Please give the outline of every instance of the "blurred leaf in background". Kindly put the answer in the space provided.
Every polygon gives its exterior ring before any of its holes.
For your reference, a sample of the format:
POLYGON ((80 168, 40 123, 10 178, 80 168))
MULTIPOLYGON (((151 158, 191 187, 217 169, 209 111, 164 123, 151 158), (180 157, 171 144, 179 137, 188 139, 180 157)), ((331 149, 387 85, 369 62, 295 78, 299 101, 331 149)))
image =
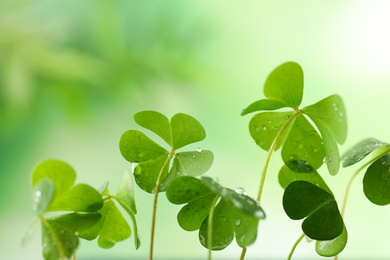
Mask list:
POLYGON ((58 122, 79 123, 118 102, 132 102, 134 92, 144 91, 157 81, 180 82, 184 83, 194 79, 204 67, 203 49, 212 34, 200 9, 190 2, 178 1, 121 1, 85 0, 56 1, 42 0, 36 1, 20 0, 0 2, 0 173, 2 177, 0 189, 0 205, 5 204, 4 196, 24 173, 20 172, 20 164, 42 141, 52 125, 58 122))

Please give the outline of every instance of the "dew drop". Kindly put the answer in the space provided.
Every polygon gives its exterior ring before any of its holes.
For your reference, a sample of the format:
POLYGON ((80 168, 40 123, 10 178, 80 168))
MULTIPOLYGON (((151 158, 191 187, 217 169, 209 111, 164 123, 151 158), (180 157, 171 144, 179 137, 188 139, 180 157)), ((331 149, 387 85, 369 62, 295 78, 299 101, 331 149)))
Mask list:
POLYGON ((180 175, 181 172, 179 171, 178 170, 177 175, 180 175))
POLYGON ((191 156, 194 158, 195 158, 195 155, 191 156))
POLYGON ((235 225, 239 226, 241 223, 240 219, 236 219, 235 221, 235 225))
POLYGON ((273 122, 270 120, 267 122, 270 124, 273 122))
POLYGON ((245 192, 244 188, 240 187, 236 189, 235 192, 239 194, 244 194, 245 192))
POLYGON ((197 152, 202 152, 202 149, 201 148, 197 148, 197 152))
POLYGON ((265 127, 264 125, 262 128, 263 131, 266 131, 267 129, 266 125, 265 127))

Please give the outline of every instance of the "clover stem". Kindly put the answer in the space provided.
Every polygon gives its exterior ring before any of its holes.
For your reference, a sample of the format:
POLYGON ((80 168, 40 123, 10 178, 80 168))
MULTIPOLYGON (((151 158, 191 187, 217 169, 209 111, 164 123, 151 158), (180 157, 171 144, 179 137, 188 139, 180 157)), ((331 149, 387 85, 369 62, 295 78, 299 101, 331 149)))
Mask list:
POLYGON ((161 182, 163 174, 170 161, 175 154, 175 150, 171 150, 168 155, 159 173, 156 183, 155 193, 154 200, 153 210, 152 221, 151 234, 150 251, 149 260, 152 260, 153 258, 154 238, 156 219, 157 205, 159 189, 161 182))
POLYGON ((293 254, 295 250, 298 245, 302 240, 305 236, 305 234, 303 233, 294 244, 287 259, 287 260, 291 260, 293 254))
POLYGON ((65 255, 63 247, 61 246, 61 242, 60 240, 54 231, 52 227, 48 222, 46 219, 41 216, 39 216, 39 218, 49 231, 53 237, 55 241, 58 251, 58 252, 60 259, 65 259, 65 255))
POLYGON ((213 202, 210 209, 208 221, 208 242, 207 244, 208 248, 208 260, 211 260, 212 258, 212 247, 213 243, 212 242, 213 224, 213 220, 215 207, 220 197, 218 196, 217 195, 213 202))
MULTIPOLYGON (((260 202, 262 194, 265 181, 266 175, 271 157, 273 153, 276 148, 276 146, 280 139, 282 135, 285 131, 289 124, 298 116, 303 112, 299 109, 295 109, 293 114, 286 122, 282 127, 276 136, 272 143, 267 155, 264 167, 263 168, 261 175, 260 183, 257 197, 256 198, 257 201, 260 202)), ((244 260, 246 252, 246 248, 243 248, 240 260, 244 260)))

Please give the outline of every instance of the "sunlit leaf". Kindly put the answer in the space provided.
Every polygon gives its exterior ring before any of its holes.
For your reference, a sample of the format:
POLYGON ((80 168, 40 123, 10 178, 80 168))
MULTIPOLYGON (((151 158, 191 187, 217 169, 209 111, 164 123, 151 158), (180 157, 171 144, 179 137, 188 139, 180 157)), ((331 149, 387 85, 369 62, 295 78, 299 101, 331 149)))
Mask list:
POLYGON ((35 186, 33 190, 33 211, 34 211, 36 215, 38 215, 44 212, 49 206, 54 196, 55 190, 55 186, 52 180, 47 178, 43 178, 38 181, 35 186))
POLYGON ((343 220, 339 211, 333 195, 313 184, 305 181, 295 181, 288 185, 285 190, 283 197, 283 207, 286 213, 291 219, 296 220, 306 218, 302 224, 302 231, 309 237, 316 240, 330 240, 335 238, 340 235, 343 229, 343 220))
POLYGON ((45 160, 36 166, 32 174, 31 180, 32 188, 34 188, 39 181, 44 178, 48 178, 54 183, 55 187, 55 194, 53 199, 57 198, 70 188, 74 183, 76 178, 76 174, 74 170, 71 166, 64 162, 57 160, 45 160))
POLYGON ((346 227, 345 229, 345 225, 342 232, 338 237, 334 238, 336 239, 320 241, 316 241, 316 251, 320 256, 329 257, 335 256, 342 252, 345 247, 346 246, 348 237, 346 227))
POLYGON ((344 105, 342 99, 337 95, 332 95, 312 105, 306 107, 302 109, 303 113, 307 114, 314 122, 318 128, 326 128, 331 135, 339 144, 343 144, 346 138, 347 131, 346 120, 346 115, 344 105))
POLYGON ((338 173, 340 166, 340 159, 338 147, 336 142, 326 128, 323 127, 318 125, 318 128, 321 132, 324 144, 325 152, 325 162, 327 165, 328 170, 331 175, 335 175, 338 173))
POLYGON ((173 149, 178 149, 189 144, 197 142, 203 140, 206 136, 205 130, 201 124, 194 118, 186 114, 178 113, 172 117, 170 122, 171 124, 173 144, 173 149))
POLYGON ((65 211, 86 212, 94 212, 100 209, 103 205, 103 201, 99 192, 90 186, 85 184, 78 184, 67 191, 55 200, 53 202, 47 211, 65 211))
POLYGON ((102 195, 102 196, 104 195, 108 195, 108 191, 109 181, 106 181, 98 190, 97 188, 98 193, 102 195))
POLYGON ((29 227, 27 231, 23 237, 21 243, 21 245, 23 248, 27 246, 31 243, 33 236, 35 235, 38 224, 38 218, 35 218, 34 220, 29 227))
POLYGON ((132 219, 134 227, 134 232, 135 244, 137 250, 140 246, 140 241, 139 236, 137 230, 137 225, 135 217, 135 215, 137 212, 134 196, 134 192, 131 177, 130 175, 126 170, 122 176, 122 179, 120 185, 118 189, 114 195, 114 199, 116 199, 119 203, 126 211, 132 219))
POLYGON ((165 190, 170 181, 180 176, 198 176, 203 174, 208 171, 212 164, 214 159, 214 155, 211 151, 207 150, 198 149, 197 151, 185 152, 177 153, 173 161, 172 167, 169 173, 163 180, 160 187, 161 191, 165 190))
POLYGON ((287 105, 281 102, 275 100, 263 99, 264 100, 259 100, 253 103, 243 110, 242 109, 241 116, 242 116, 246 115, 250 113, 258 111, 271 110, 276 110, 287 106, 287 105))
POLYGON ((42 219, 42 241, 43 255, 45 260, 49 260, 68 259, 73 255, 77 248, 79 243, 79 239, 74 232, 63 228, 54 222, 50 220, 46 220, 42 219))
POLYGON ((363 179, 363 189, 366 196, 371 202, 377 205, 386 205, 390 204, 390 154, 387 154, 380 158, 368 167, 363 179))
POLYGON ((163 154, 168 154, 168 151, 154 142, 143 133, 137 130, 128 130, 121 135, 120 142, 120 150, 122 155, 127 161, 132 162, 141 162, 150 160, 162 155, 163 154))
POLYGON ((200 229, 199 234, 200 243, 208 248, 208 218, 213 201, 220 196, 220 200, 214 210, 212 240, 212 250, 220 250, 228 246, 235 235, 238 244, 242 247, 248 246, 255 241, 257 233, 257 227, 259 219, 265 218, 265 213, 255 200, 245 195, 223 187, 210 177, 203 177, 200 179, 188 176, 184 176, 175 179, 170 183, 167 189, 167 198, 174 204, 187 204, 182 208, 178 214, 178 222, 183 229, 190 231, 200 229))
POLYGON ((362 160, 372 152, 378 148, 385 146, 390 144, 385 143, 373 138, 369 138, 364 140, 363 140, 352 147, 345 153, 343 155, 341 158, 342 164, 343 162, 343 167, 347 167, 357 163, 358 162, 362 160))
POLYGON ((158 112, 152 111, 143 111, 136 113, 134 116, 134 121, 139 125, 149 130, 150 130, 159 136, 165 141, 172 147, 173 146, 172 139, 171 128, 170 123, 167 117, 162 114, 158 112))
MULTIPOLYGON (((249 130, 252 137, 259 146, 263 149, 267 151, 269 150, 274 140, 279 132, 293 114, 293 112, 265 112, 254 115, 249 124, 249 130)), ((293 122, 291 122, 285 130, 281 139, 277 145, 278 149, 283 143, 288 134, 293 122)))
POLYGON ((309 182, 328 192, 329 194, 333 194, 329 188, 317 171, 311 172, 310 173, 296 172, 292 170, 288 167, 284 165, 279 172, 278 178, 279 182, 283 189, 284 189, 291 183, 297 181, 304 181, 309 182))
POLYGON ((303 115, 301 115, 296 118, 294 123, 287 138, 284 143, 281 154, 284 162, 288 167, 295 171, 300 172, 311 172, 319 168, 323 164, 323 160, 325 156, 325 152, 322 140, 318 133, 303 115))
POLYGON ((299 64, 292 62, 288 62, 279 66, 274 70, 270 74, 267 79, 264 86, 264 93, 267 98, 278 101, 285 104, 287 106, 297 109, 301 103, 303 95, 303 73, 302 69, 299 64))

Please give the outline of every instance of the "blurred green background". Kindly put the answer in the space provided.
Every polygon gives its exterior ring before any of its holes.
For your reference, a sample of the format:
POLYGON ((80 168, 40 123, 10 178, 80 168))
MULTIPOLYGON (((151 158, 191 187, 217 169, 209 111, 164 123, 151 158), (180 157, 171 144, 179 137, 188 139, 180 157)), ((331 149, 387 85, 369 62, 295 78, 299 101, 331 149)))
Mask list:
MULTIPOLYGON (((77 182, 87 183, 97 188, 108 179, 112 191, 118 186, 123 171, 131 166, 120 155, 118 145, 120 136, 127 129, 138 128, 132 120, 132 114, 145 109, 156 110, 170 117, 179 112, 187 113, 198 119, 206 129, 207 140, 193 146, 213 150, 216 160, 207 175, 219 178, 221 184, 231 188, 244 187, 251 196, 255 195, 266 153, 258 148, 250 138, 247 128, 250 117, 240 117, 241 109, 263 97, 262 88, 267 75, 277 66, 287 61, 297 61, 305 72, 305 91, 303 107, 335 93, 342 96, 347 109, 349 135, 345 144, 339 149, 343 152, 363 138, 371 137, 390 142, 389 125, 387 113, 390 109, 390 1, 205 1, 154 0, 149 1, 89 0, 80 1, 28 0, 4 1, 0 3, 0 177, 0 232, 2 239, 0 250, 2 259, 42 259, 39 231, 28 248, 20 248, 20 241, 32 220, 30 174, 36 163, 47 158, 58 158, 71 164, 78 174, 77 182)), ((371 205, 363 194, 360 176, 353 185, 345 219, 350 239, 340 259, 389 259, 390 208, 371 205)), ((257 242, 247 250, 248 259, 285 259, 295 241, 301 235, 300 222, 288 219, 281 206, 282 189, 277 182, 277 173, 282 163, 278 152, 272 159, 261 204, 267 213, 267 220, 261 223, 257 242)), ((182 231, 175 220, 180 207, 169 204, 162 193, 159 202, 155 252, 156 259, 206 259, 206 251, 197 240, 197 234, 182 231)), ((138 222, 143 246, 136 252, 131 238, 108 250, 100 249, 95 241, 81 243, 77 258, 87 258, 117 256, 145 259, 148 253, 153 195, 143 193, 137 186, 135 193, 138 204, 138 222)), ((323 167, 320 171, 341 203, 346 183, 354 169, 344 170, 332 178, 323 167)), ((314 245, 303 242, 296 250, 295 259, 322 259, 314 252, 314 245)), ((241 249, 233 243, 228 249, 214 254, 219 259, 238 259, 241 249)))

